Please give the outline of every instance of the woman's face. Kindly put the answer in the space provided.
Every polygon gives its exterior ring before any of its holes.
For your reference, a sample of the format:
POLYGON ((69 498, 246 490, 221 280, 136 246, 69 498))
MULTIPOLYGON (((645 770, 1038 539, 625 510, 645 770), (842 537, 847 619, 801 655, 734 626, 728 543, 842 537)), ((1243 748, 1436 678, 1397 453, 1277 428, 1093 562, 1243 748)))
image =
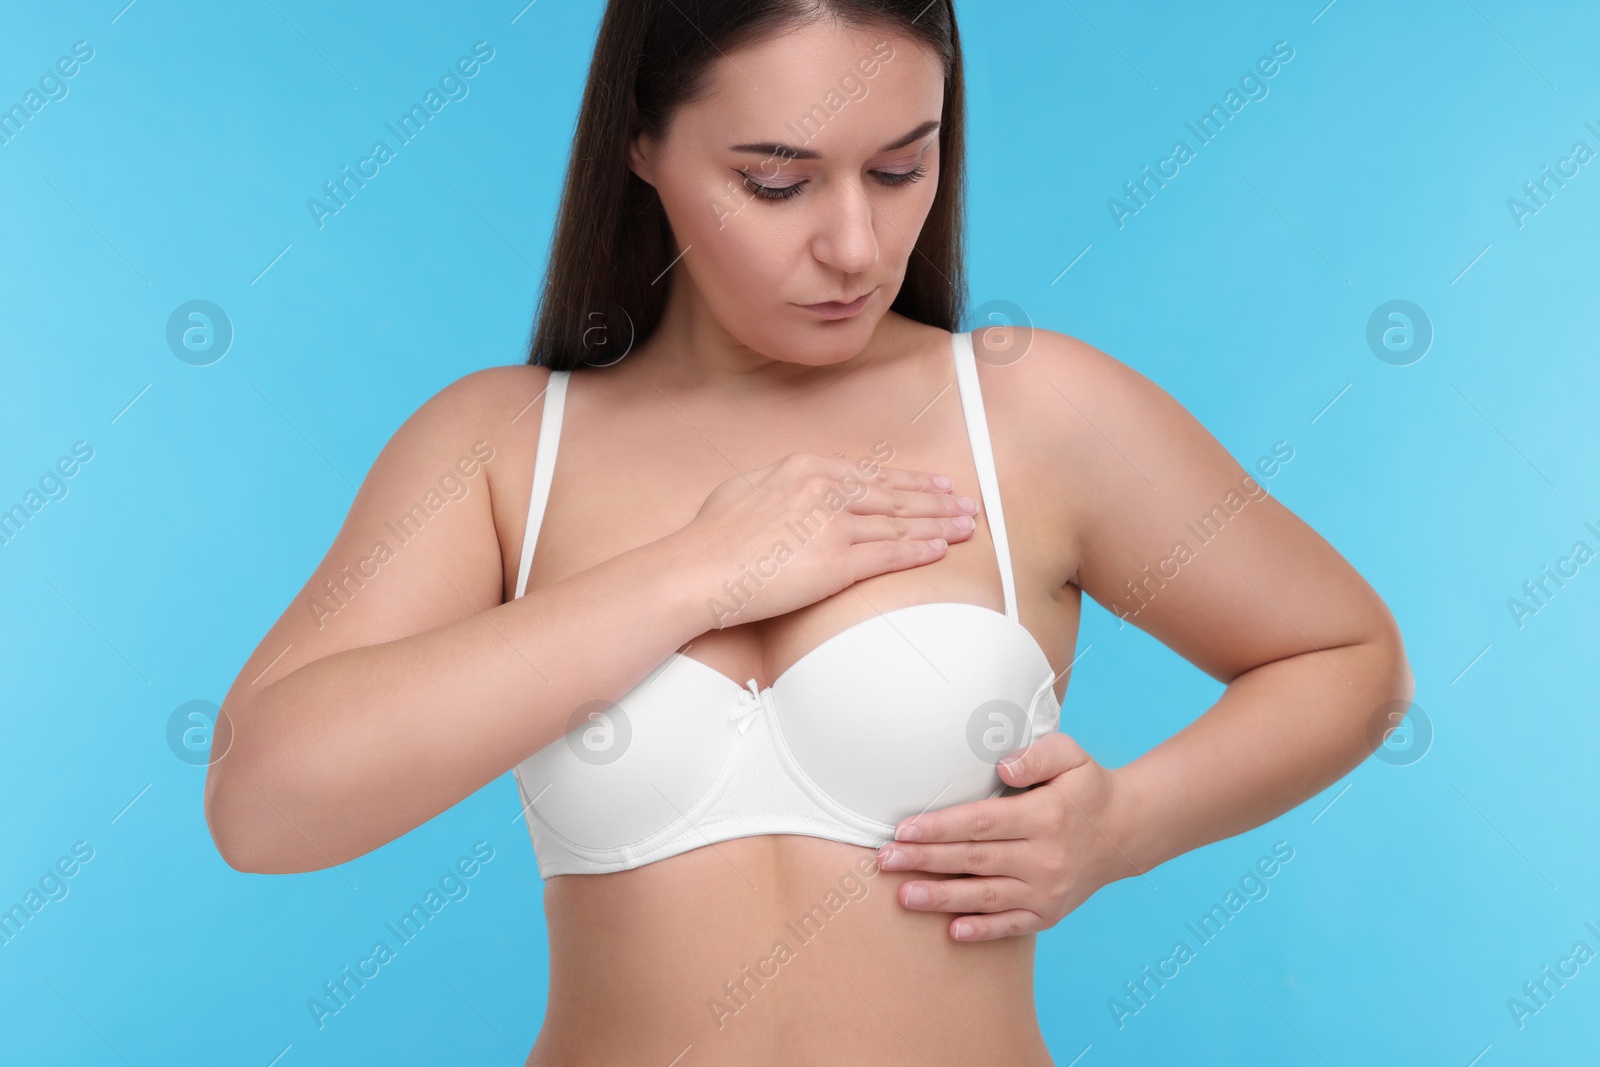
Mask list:
POLYGON ((678 110, 663 144, 641 137, 633 147, 631 166, 660 196, 677 242, 672 301, 688 300, 693 329, 709 324, 694 321, 707 313, 732 340, 774 359, 820 366, 845 360, 861 351, 893 301, 939 182, 938 131, 945 83, 939 59, 908 38, 825 20, 719 57, 710 71, 711 94, 678 110), (841 318, 806 306, 861 298, 841 318))

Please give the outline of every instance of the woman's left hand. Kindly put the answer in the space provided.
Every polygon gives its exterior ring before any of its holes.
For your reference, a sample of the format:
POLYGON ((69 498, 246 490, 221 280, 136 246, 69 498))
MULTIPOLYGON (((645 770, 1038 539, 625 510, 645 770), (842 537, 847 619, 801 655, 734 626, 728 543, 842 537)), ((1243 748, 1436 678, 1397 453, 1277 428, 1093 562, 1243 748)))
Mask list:
POLYGON ((992 798, 920 814, 897 824, 895 842, 878 850, 879 869, 959 873, 970 877, 905 882, 897 894, 902 905, 915 910, 956 913, 949 926, 951 937, 964 941, 989 940, 1047 930, 1107 883, 1140 872, 1119 846, 1111 819, 1126 787, 1113 771, 1097 763, 1068 736, 1055 730, 1001 763, 998 769, 1004 783, 1027 792, 992 798))

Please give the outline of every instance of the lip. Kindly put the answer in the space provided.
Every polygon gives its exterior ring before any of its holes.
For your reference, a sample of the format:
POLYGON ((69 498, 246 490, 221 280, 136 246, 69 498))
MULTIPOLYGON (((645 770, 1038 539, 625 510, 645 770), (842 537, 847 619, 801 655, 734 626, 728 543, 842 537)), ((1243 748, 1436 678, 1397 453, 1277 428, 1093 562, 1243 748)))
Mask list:
POLYGON ((834 301, 815 304, 799 304, 795 305, 826 319, 833 320, 851 317, 859 313, 878 289, 875 287, 848 303, 834 301))

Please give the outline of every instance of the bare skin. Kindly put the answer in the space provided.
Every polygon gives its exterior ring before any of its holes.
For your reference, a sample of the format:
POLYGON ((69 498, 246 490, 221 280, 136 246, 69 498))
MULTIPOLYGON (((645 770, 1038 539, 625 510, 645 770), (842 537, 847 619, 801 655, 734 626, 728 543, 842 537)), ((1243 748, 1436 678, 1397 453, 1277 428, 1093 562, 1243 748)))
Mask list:
MULTIPOLYGON (((946 917, 904 909, 896 893, 910 873, 877 871, 874 850, 800 835, 764 835, 724 841, 627 872, 555 876, 546 883, 545 908, 551 931, 551 1000, 532 1064, 668 1061, 690 1045, 683 1063, 948 1062, 1049 1063, 1033 1009, 1033 937, 961 946, 945 936, 946 917), (789 928, 843 882, 859 893, 803 945, 789 928), (782 939, 795 954, 764 987, 745 977, 782 939), (626 1004, 626 1027, 606 1025, 618 1004, 626 1004), (750 983, 736 998, 725 982, 750 983)), ((745 409, 734 426, 699 398, 652 389, 654 352, 644 351, 607 370, 575 373, 569 389, 556 477, 529 580, 529 589, 579 572, 630 547, 664 537, 687 522, 706 493, 734 467, 753 467, 794 450, 868 457, 875 442, 891 442, 893 465, 946 473, 960 495, 980 496, 959 402, 948 333, 890 315, 881 327, 895 350, 848 385, 768 409, 745 409), (711 448, 695 427, 713 427, 711 448)), ((706 632, 681 650, 732 678, 756 677, 765 685, 826 638, 867 617, 907 604, 955 600, 1005 610, 993 541, 981 511, 977 530, 932 564, 868 578, 833 596, 777 618, 706 632)), ((1035 532, 1064 529, 1070 502, 1027 491, 1026 441, 996 443, 1009 491, 1004 499, 1015 564, 1021 620, 1063 672, 1076 639, 1079 596, 1066 582, 1075 569, 1070 540, 1035 532)), ((507 596, 513 589, 532 459, 513 452, 501 472, 516 486, 504 492, 507 596)))
MULTIPOLYGON (((513 600, 547 370, 523 366, 482 370, 448 386, 407 421, 374 464, 326 558, 244 667, 222 706, 205 804, 222 855, 243 871, 316 870, 370 852, 469 795, 560 736, 583 701, 619 698, 675 648, 732 678, 770 682, 831 634, 891 608, 943 600, 1004 608, 987 516, 961 530, 955 496, 980 497, 955 381, 949 334, 888 311, 936 186, 937 139, 883 149, 939 112, 938 64, 902 38, 866 100, 851 102, 812 144, 824 158, 785 165, 775 182, 805 181, 796 198, 711 211, 731 168, 760 162, 725 145, 778 139, 794 101, 816 99, 882 36, 821 25, 736 52, 717 68, 712 96, 685 109, 666 145, 638 143, 631 164, 659 190, 685 254, 673 269, 666 316, 652 336, 616 366, 573 372, 552 490, 525 596, 513 600), (798 453, 868 457, 884 441, 907 488, 875 513, 913 516, 897 540, 823 545, 753 604, 750 621, 718 627, 706 603, 764 543, 751 515, 706 508, 728 480, 798 453), (438 514, 347 595, 331 617, 308 606, 416 503, 482 441, 494 454, 438 514), (794 305, 877 290, 856 318, 823 322, 794 305), (921 182, 890 188, 876 173, 927 167, 921 182), (935 491, 923 472, 947 474, 954 490, 935 491)), ((1131 619, 1230 688, 1198 722, 1133 764, 1106 770, 1058 734, 1028 750, 1030 793, 929 813, 910 868, 875 872, 874 850, 794 834, 723 841, 626 872, 552 877, 546 885, 551 997, 529 1064, 1049 1063, 1032 1002, 1034 936, 1105 884, 1261 822, 1324 788, 1369 753, 1372 709, 1409 695, 1409 672, 1388 610, 1334 549, 1269 496, 1251 502, 1131 619), (832 892, 854 895, 807 941, 789 929, 832 892), (998 920, 974 942, 952 940, 952 915, 998 920), (794 957, 751 980, 781 938, 794 957), (937 891, 924 906, 903 896, 913 882, 937 891)), ((985 348, 1028 344, 1022 359, 979 363, 1015 572, 1020 620, 1047 653, 1064 699, 1083 593, 1130 611, 1126 589, 1241 483, 1238 464, 1171 396, 1094 348, 1052 331, 988 331, 985 348)))

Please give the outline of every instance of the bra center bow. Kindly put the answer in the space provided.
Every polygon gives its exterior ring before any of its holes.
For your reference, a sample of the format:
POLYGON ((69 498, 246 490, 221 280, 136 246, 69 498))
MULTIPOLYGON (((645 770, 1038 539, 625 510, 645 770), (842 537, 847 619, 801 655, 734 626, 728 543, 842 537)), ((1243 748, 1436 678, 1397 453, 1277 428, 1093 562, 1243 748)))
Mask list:
POLYGON ((729 720, 737 723, 740 735, 744 734, 759 712, 770 705, 771 690, 762 690, 753 677, 747 680, 746 687, 740 690, 735 710, 729 716, 729 720))

